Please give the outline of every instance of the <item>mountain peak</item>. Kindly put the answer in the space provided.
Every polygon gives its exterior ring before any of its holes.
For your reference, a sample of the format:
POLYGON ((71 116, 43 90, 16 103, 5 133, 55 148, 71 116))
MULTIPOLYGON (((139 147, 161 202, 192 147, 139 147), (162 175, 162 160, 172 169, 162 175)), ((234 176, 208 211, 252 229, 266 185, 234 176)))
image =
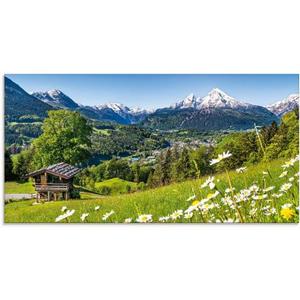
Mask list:
POLYGON ((298 106, 299 108, 299 94, 291 94, 285 98, 274 103, 266 106, 266 108, 272 112, 276 115, 280 117, 284 115, 286 113, 293 110, 298 106))
POLYGON ((207 96, 203 97, 201 103, 200 108, 232 108, 245 107, 249 105, 245 103, 240 101, 239 101, 225 93, 225 92, 218 88, 214 88, 209 92, 207 96))
POLYGON ((208 94, 218 93, 223 95, 227 95, 225 92, 218 88, 213 88, 208 94))
POLYGON ((49 96, 50 95, 54 97, 59 95, 64 94, 61 90, 57 89, 53 89, 46 92, 49 96))
POLYGON ((73 109, 79 107, 77 103, 72 100, 71 98, 66 95, 60 90, 56 89, 52 89, 45 92, 35 92, 31 94, 33 96, 42 101, 55 107, 64 108, 68 108, 73 109))
POLYGON ((113 110, 114 111, 119 113, 120 112, 128 112, 130 109, 126 106, 120 103, 116 102, 107 102, 107 103, 96 105, 95 106, 96 108, 101 110, 102 109, 108 108, 113 110))
POLYGON ((171 108, 177 108, 181 109, 190 108, 197 108, 201 100, 201 99, 196 97, 192 92, 191 94, 190 94, 182 100, 179 101, 172 105, 171 104, 171 108))

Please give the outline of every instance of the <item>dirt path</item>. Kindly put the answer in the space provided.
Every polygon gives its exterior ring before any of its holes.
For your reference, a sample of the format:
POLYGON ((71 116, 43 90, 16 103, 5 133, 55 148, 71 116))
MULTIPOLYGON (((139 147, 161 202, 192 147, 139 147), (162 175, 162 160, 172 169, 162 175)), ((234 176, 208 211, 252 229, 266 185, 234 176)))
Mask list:
POLYGON ((31 199, 35 198, 35 194, 5 194, 5 200, 11 200, 9 199, 16 200, 31 199))

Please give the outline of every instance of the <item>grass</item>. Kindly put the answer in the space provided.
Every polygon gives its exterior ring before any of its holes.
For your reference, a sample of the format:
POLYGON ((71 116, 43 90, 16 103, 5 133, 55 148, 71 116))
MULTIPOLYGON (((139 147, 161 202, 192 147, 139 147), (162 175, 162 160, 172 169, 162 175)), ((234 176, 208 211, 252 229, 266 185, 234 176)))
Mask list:
POLYGON ((95 188, 99 191, 103 190, 106 186, 108 188, 110 192, 109 193, 110 195, 123 194, 129 191, 135 191, 137 188, 137 183, 132 182, 124 180, 117 178, 111 178, 113 179, 106 180, 102 182, 96 182, 95 184, 95 188))
MULTIPOLYGON (((32 222, 45 223, 50 223, 54 222, 56 217, 62 214, 61 209, 64 205, 70 210, 74 209, 75 213, 69 218, 61 222, 81 222, 80 217, 82 213, 90 213, 85 221, 93 223, 103 222, 102 216, 113 209, 115 213, 105 222, 123 223, 125 219, 131 217, 134 221, 141 214, 149 214, 153 215, 153 222, 158 222, 159 217, 168 215, 179 209, 185 210, 192 204, 186 201, 194 192, 198 200, 206 198, 208 194, 212 192, 208 188, 200 189, 200 185, 207 179, 204 177, 198 180, 194 180, 173 184, 155 189, 123 195, 108 196, 104 197, 87 193, 83 194, 83 199, 78 200, 47 202, 43 204, 33 205, 33 200, 21 201, 5 205, 5 223, 28 223, 32 222), (95 212, 95 206, 100 206, 99 210, 95 212)), ((298 216, 294 207, 299 206, 298 177, 295 177, 292 188, 281 197, 277 199, 271 197, 271 193, 278 193, 282 184, 288 182, 287 178, 291 177, 297 170, 290 167, 288 177, 278 178, 282 171, 281 165, 284 161, 277 160, 268 164, 262 163, 256 166, 249 167, 247 171, 243 174, 238 174, 234 171, 230 171, 229 175, 233 185, 237 191, 255 184, 266 187, 275 186, 274 190, 269 194, 268 199, 244 202, 238 206, 244 218, 244 222, 298 222, 298 216), (292 203, 294 214, 289 220, 284 219, 280 216, 281 206, 287 203, 292 203), (267 216, 262 212, 268 205, 276 208, 276 214, 271 216, 267 216), (262 172, 267 170, 269 169, 272 177, 268 176, 264 176, 265 180, 263 178, 262 172), (250 216, 250 210, 254 208, 258 210, 254 216, 250 216), (255 202, 255 206, 251 206, 251 202, 255 202)), ((237 221, 237 210, 222 206, 219 209, 215 208, 203 213, 195 212, 191 219, 185 219, 182 217, 173 222, 214 222, 218 219, 225 221, 230 218, 237 221)), ((218 189, 223 193, 228 186, 226 172, 216 176, 215 182, 218 189)), ((211 201, 220 204, 221 195, 211 201)))
POLYGON ((33 188, 33 184, 31 181, 22 183, 20 182, 11 181, 9 182, 5 182, 4 191, 5 189, 5 194, 28 194, 35 193, 34 186, 33 188))

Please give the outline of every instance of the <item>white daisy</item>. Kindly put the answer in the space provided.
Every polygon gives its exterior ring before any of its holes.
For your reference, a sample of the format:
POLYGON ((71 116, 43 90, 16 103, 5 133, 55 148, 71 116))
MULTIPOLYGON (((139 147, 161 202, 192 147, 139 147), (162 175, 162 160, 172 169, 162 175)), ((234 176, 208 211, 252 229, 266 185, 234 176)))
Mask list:
POLYGON ((103 221, 106 221, 109 217, 115 213, 114 210, 112 210, 109 212, 104 214, 102 218, 103 221))
POLYGON ((89 213, 83 213, 80 218, 83 223, 85 220, 89 215, 89 213))
POLYGON ((193 195, 186 200, 187 201, 191 201, 196 199, 196 195, 195 194, 193 195))
POLYGON ((184 218, 187 219, 191 219, 193 216, 193 212, 189 212, 189 213, 184 214, 184 218))
POLYGON ((218 157, 216 159, 212 159, 210 162, 210 165, 213 165, 218 163, 224 159, 225 159, 229 157, 233 155, 228 151, 226 152, 221 153, 223 154, 218 154, 218 157))
POLYGON ((183 215, 183 210, 177 210, 173 212, 170 216, 172 220, 175 220, 179 218, 183 215))
POLYGON ((209 177, 201 186, 201 188, 205 188, 205 187, 209 186, 210 189, 214 189, 215 185, 214 180, 216 178, 212 177, 209 177))
POLYGON ((138 223, 148 223, 152 222, 152 215, 150 214, 143 214, 139 216, 136 220, 138 223))
POLYGON ((66 205, 65 207, 64 205, 61 209, 62 212, 65 212, 67 209, 66 205))
POLYGON ((283 192, 287 192, 292 186, 292 184, 290 183, 286 183, 284 184, 280 187, 280 191, 283 192))
POLYGON ((247 167, 239 167, 241 168, 237 168, 236 171, 238 173, 244 173, 246 171, 247 167))
POLYGON ((75 213, 75 210, 67 210, 65 213, 59 216, 55 219, 55 222, 60 222, 62 220, 67 218, 71 216, 75 213))
POLYGON ((279 178, 282 178, 288 175, 286 174, 289 172, 286 171, 282 172, 279 176, 279 178))

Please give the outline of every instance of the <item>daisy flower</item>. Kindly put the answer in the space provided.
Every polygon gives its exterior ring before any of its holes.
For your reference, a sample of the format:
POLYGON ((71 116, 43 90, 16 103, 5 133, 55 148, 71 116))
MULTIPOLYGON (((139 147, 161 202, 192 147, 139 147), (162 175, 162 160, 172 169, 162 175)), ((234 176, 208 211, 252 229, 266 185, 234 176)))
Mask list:
POLYGON ((183 210, 177 210, 173 212, 170 216, 172 220, 175 220, 179 218, 183 215, 183 210))
POLYGON ((206 198, 209 200, 217 197, 220 193, 219 191, 216 191, 212 194, 208 194, 206 198))
POLYGON ((115 213, 114 210, 112 210, 109 212, 104 214, 102 218, 103 221, 106 221, 109 217, 115 213))
POLYGON ((236 171, 238 173, 244 173, 245 172, 247 168, 245 167, 239 167, 241 168, 237 168, 236 171))
POLYGON ((100 208, 100 206, 96 206, 95 209, 95 211, 98 211, 100 208))
POLYGON ((83 213, 80 218, 83 223, 85 220, 89 215, 89 213, 83 213))
POLYGON ((269 196, 267 194, 263 194, 261 195, 255 195, 251 197, 255 200, 262 200, 267 198, 269 196))
POLYGON ((210 162, 210 165, 213 165, 218 163, 224 159, 225 159, 232 156, 232 154, 228 151, 226 152, 221 153, 223 154, 218 154, 218 157, 216 159, 212 159, 210 162))
POLYGON ((131 223, 132 222, 132 218, 126 218, 124 221, 124 223, 131 223))
POLYGON ((280 191, 283 192, 287 192, 292 186, 292 184, 290 183, 286 183, 284 184, 280 187, 280 191))
POLYGON ((61 212, 65 212, 67 209, 66 205, 65 207, 64 205, 61 209, 61 212))
POLYGON ((196 199, 196 195, 195 194, 193 195, 186 200, 187 201, 191 201, 195 199, 196 199))
POLYGON ((152 215, 150 214, 143 214, 139 216, 136 220, 138 223, 148 223, 152 222, 152 215))
POLYGON ((269 186, 271 187, 268 187, 264 189, 263 188, 263 192, 267 192, 271 191, 276 187, 272 186, 269 186))
POLYGON ((193 212, 189 212, 185 214, 184 213, 184 218, 187 219, 191 219, 193 216, 193 212))
POLYGON ((211 190, 214 189, 215 186, 214 181, 215 178, 213 177, 209 177, 201 186, 201 188, 205 188, 205 187, 209 186, 209 187, 211 190))
POLYGON ((65 213, 59 216, 55 219, 55 222, 60 222, 60 221, 65 219, 71 216, 75 213, 75 210, 67 210, 65 213))
POLYGON ((159 222, 167 222, 170 218, 170 216, 162 216, 164 217, 159 217, 159 222))
POLYGON ((286 171, 282 172, 279 176, 279 178, 282 178, 286 176, 288 172, 286 171))

